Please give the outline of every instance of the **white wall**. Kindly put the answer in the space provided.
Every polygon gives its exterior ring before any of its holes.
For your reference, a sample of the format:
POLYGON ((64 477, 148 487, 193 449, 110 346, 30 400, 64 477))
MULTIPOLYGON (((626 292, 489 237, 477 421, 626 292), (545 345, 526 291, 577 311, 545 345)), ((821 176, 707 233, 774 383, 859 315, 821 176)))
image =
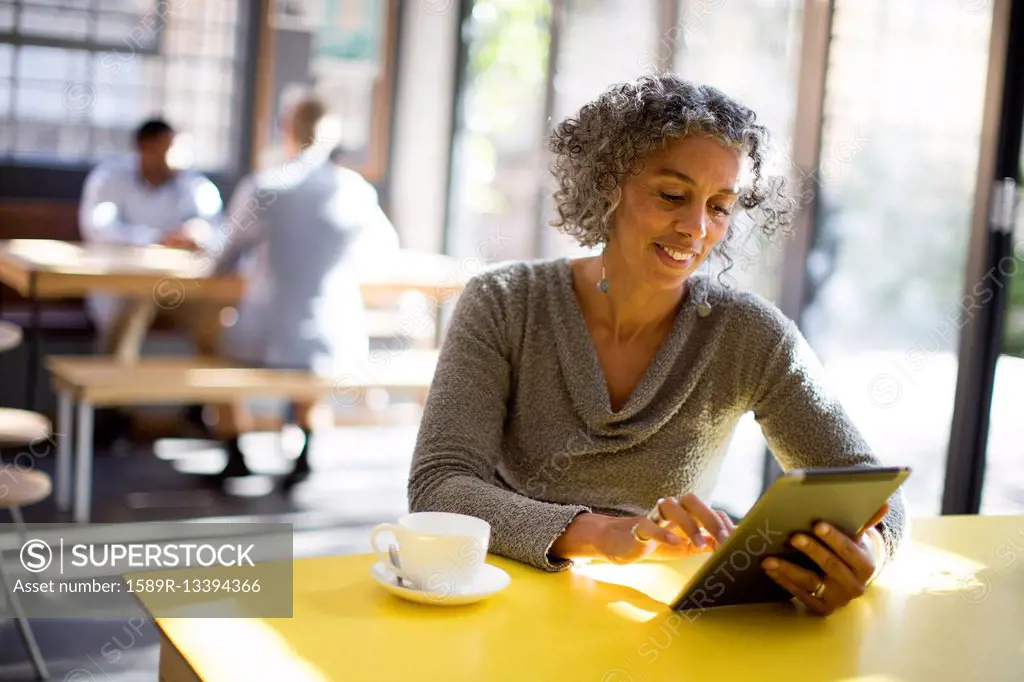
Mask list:
POLYGON ((459 38, 458 9, 456 0, 407 0, 402 3, 403 11, 397 72, 397 86, 389 203, 391 219, 399 233, 403 248, 439 251, 442 244, 446 186, 451 140, 451 110, 455 85, 454 78, 459 38))

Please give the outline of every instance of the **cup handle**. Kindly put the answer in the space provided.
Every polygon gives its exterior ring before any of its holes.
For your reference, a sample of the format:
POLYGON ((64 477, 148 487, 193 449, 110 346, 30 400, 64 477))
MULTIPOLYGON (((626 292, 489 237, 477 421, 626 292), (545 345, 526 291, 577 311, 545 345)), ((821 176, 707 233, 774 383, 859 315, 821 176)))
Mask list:
POLYGON ((397 575, 412 582, 410 578, 402 571, 392 563, 389 553, 378 546, 377 541, 378 536, 383 533, 390 533, 395 539, 397 544, 399 526, 388 523, 382 523, 374 527, 371 532, 369 538, 371 546, 375 554, 381 562, 397 575))

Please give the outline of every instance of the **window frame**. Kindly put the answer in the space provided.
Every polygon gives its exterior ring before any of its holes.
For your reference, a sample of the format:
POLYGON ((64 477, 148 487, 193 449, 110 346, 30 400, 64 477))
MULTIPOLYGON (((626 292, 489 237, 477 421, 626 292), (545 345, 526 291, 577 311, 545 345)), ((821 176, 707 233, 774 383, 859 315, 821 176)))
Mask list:
MULTIPOLYGON (((237 73, 239 77, 240 93, 236 111, 232 112, 234 139, 231 143, 236 150, 234 167, 215 169, 193 168, 203 173, 217 186, 226 202, 239 179, 250 171, 254 156, 254 136, 258 81, 260 44, 265 38, 260 28, 266 22, 267 6, 265 0, 250 4, 241 1, 236 6, 235 30, 237 73)), ((37 200, 78 201, 86 177, 99 161, 95 159, 74 159, 17 157, 5 150, 0 157, 0 200, 37 200)), ((87 52, 90 56, 125 49, 127 43, 119 46, 89 39, 55 38, 22 34, 15 30, 0 32, 0 44, 9 44, 15 47, 11 76, 6 79, 11 85, 12 98, 16 91, 18 56, 21 47, 53 47, 87 52)), ((81 10, 95 19, 97 14, 126 16, 139 19, 140 15, 130 12, 98 9, 95 1, 81 10)), ((157 31, 154 48, 133 48, 133 54, 159 56, 163 45, 163 31, 157 31)), ((15 11, 13 25, 17 26, 24 3, 16 0, 12 5, 15 11)), ((5 120, 18 123, 13 111, 5 120)), ((55 5, 49 7, 71 9, 66 6, 55 5)), ((154 1, 154 13, 159 3, 154 1)))

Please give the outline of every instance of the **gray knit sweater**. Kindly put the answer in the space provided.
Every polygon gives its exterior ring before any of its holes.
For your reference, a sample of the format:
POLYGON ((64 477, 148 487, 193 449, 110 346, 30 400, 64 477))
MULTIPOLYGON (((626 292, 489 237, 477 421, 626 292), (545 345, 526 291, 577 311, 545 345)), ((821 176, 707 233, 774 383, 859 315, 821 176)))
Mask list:
MULTIPOLYGON (((549 555, 550 546, 575 516, 588 511, 618 515, 643 514, 663 496, 697 492, 706 502, 734 428, 745 412, 752 411, 782 469, 871 465, 879 463, 839 403, 826 391, 819 362, 795 325, 768 301, 754 294, 726 290, 704 276, 692 276, 689 292, 667 337, 635 391, 618 413, 612 411, 600 364, 575 294, 569 259, 498 265, 472 279, 459 300, 449 325, 420 428, 409 479, 409 509, 457 512, 485 519, 492 525, 491 551, 546 570, 566 569, 572 563, 549 555), (707 296, 711 314, 700 316, 697 304, 707 296)), ((895 494, 881 529, 890 556, 905 530, 903 495, 895 494)))

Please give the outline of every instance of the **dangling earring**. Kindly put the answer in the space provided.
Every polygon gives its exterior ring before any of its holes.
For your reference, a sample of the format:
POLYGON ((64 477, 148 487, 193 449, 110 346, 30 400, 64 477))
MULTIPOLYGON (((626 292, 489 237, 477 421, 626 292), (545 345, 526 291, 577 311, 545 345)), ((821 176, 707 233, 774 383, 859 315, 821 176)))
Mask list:
POLYGON ((602 293, 606 294, 609 288, 609 284, 606 275, 605 265, 604 258, 604 254, 602 251, 601 262, 601 278, 597 285, 598 290, 602 293))
POLYGON ((707 292, 704 292, 701 302, 698 305, 698 314, 701 318, 705 318, 709 316, 711 312, 711 306, 708 300, 707 296, 707 292))

